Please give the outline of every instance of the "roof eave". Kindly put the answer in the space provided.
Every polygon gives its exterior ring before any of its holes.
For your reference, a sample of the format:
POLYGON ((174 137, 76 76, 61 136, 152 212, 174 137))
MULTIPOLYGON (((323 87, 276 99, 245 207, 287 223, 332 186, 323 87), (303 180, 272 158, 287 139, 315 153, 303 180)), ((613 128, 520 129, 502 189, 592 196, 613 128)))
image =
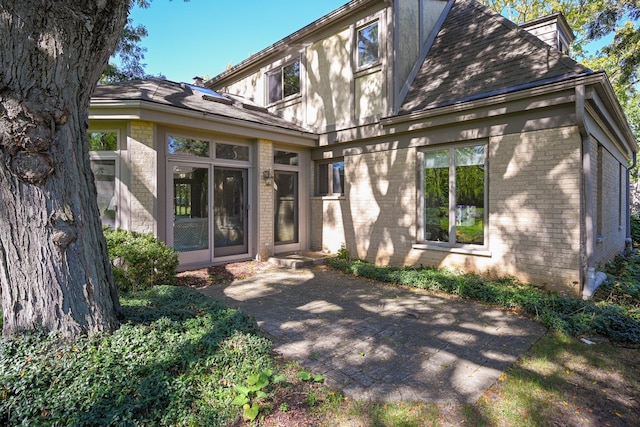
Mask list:
MULTIPOLYGON (((185 109, 143 100, 135 100, 95 99, 90 102, 89 120, 149 120, 149 113, 163 113, 169 116, 173 116, 203 120, 218 126, 232 127, 239 130, 238 134, 255 137, 256 132, 264 132, 263 139, 285 140, 292 143, 309 147, 315 147, 319 138, 315 133, 290 129, 270 124, 261 123, 194 110, 185 109), (123 114, 117 114, 120 110, 123 114)), ((181 125, 182 121, 178 120, 169 124, 181 125)))
POLYGON ((366 6, 384 0, 354 0, 331 12, 308 25, 244 60, 205 82, 205 86, 210 88, 218 84, 233 75, 258 63, 271 55, 284 51, 292 44, 307 37, 315 32, 326 28, 326 26, 338 21, 366 6))

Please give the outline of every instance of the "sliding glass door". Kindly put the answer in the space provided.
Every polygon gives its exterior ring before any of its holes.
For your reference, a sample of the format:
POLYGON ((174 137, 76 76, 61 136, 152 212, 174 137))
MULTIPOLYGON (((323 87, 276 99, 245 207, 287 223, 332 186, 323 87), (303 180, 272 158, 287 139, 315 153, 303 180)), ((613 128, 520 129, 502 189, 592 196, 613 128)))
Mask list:
POLYGON ((209 220, 209 167, 185 163, 174 163, 172 168, 173 228, 173 246, 180 255, 181 262, 191 263, 208 261, 210 257, 209 220))
POLYGON ((214 229, 214 253, 215 257, 248 253, 247 216, 248 212, 247 199, 247 170, 221 167, 214 167, 214 186, 213 191, 214 205, 213 209, 214 229))
POLYGON ((172 226, 173 247, 179 253, 181 264, 196 264, 212 262, 215 258, 248 253, 248 188, 247 169, 222 167, 211 165, 201 165, 182 162, 171 162, 172 175, 171 196, 173 201, 172 226))

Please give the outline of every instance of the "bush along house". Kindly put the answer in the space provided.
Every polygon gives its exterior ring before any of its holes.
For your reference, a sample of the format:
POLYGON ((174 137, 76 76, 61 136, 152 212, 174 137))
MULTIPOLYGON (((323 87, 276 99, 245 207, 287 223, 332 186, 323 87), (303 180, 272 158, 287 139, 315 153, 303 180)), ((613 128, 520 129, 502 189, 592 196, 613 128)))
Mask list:
POLYGON ((97 87, 90 111, 92 158, 103 221, 113 226, 154 233, 179 251, 182 269, 244 259, 265 259, 275 254, 306 250, 336 252, 343 245, 352 256, 380 264, 446 267, 485 274, 508 275, 558 291, 589 295, 604 276, 596 268, 624 250, 630 239, 628 166, 635 158, 637 144, 606 75, 583 67, 567 55, 573 35, 561 13, 518 26, 473 0, 354 0, 254 55, 203 84, 185 84, 152 79, 97 87))

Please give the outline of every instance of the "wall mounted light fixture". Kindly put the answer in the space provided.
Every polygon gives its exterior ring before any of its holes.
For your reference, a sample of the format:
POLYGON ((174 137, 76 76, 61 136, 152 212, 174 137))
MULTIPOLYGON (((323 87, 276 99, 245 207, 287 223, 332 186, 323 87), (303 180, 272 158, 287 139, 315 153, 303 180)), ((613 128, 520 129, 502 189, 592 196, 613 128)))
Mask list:
POLYGON ((271 170, 264 170, 262 173, 262 178, 265 182, 265 186, 266 185, 270 186, 272 183, 272 178, 273 178, 271 170))

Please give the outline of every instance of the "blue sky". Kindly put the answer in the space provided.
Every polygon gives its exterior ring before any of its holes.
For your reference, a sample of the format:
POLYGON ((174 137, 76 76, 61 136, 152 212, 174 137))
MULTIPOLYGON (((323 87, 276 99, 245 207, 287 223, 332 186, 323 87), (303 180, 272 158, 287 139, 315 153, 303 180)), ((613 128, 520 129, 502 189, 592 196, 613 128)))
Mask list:
POLYGON ((141 24, 147 28, 148 35, 141 43, 147 49, 144 60, 146 73, 154 75, 163 74, 169 80, 181 82, 191 82, 193 76, 214 76, 225 70, 228 64, 234 65, 348 2, 348 0, 192 0, 186 2, 180 0, 153 0, 148 9, 133 8, 130 15, 136 25, 141 24))
MULTIPOLYGON (((136 25, 145 25, 149 34, 141 43, 146 49, 144 61, 146 73, 154 75, 163 74, 169 81, 190 82, 195 75, 213 77, 226 69, 227 65, 234 65, 332 11, 347 3, 347 0, 188 0, 153 0, 148 9, 133 8, 130 15, 136 25)), ((603 44, 601 40, 589 46, 593 52, 603 44)))

